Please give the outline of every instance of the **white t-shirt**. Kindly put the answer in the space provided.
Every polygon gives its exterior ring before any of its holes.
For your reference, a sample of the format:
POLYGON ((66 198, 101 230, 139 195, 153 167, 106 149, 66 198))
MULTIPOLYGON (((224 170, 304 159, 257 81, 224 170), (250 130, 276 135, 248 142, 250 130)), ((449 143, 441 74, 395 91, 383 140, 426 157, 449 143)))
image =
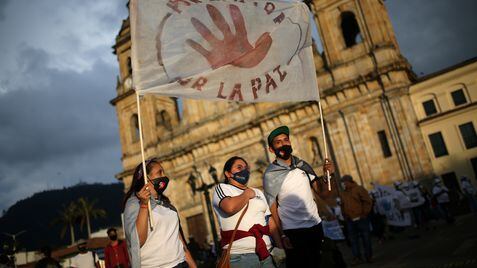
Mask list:
MULTIPOLYGON (((245 207, 238 212, 231 216, 228 215, 221 210, 219 204, 224 198, 237 196, 243 193, 244 190, 229 184, 220 183, 220 184, 216 186, 213 196, 213 207, 220 224, 221 230, 225 231, 234 230, 239 218, 245 207)), ((267 225, 266 217, 272 215, 269 209, 263 192, 254 188, 250 188, 255 191, 255 198, 249 200, 249 206, 238 228, 238 230, 248 231, 254 224, 259 224, 263 226, 267 225)), ((248 236, 240 239, 233 242, 231 254, 236 254, 255 253, 255 249, 256 245, 254 236, 248 236)), ((270 237, 265 234, 262 238, 265 242, 269 251, 272 247, 270 237)), ((227 248, 227 244, 224 248, 227 248)))
POLYGON ((144 245, 140 248, 141 263, 141 267, 162 267, 167 268, 176 266, 176 265, 185 261, 185 254, 182 242, 179 237, 179 222, 177 213, 171 209, 160 205, 157 205, 152 211, 154 222, 154 227, 152 233, 149 227, 148 230, 148 235, 144 245))
MULTIPOLYGON (((283 230, 303 228, 309 228, 319 224, 321 221, 316 204, 313 198, 310 182, 304 170, 298 169, 291 170, 283 182, 277 197, 278 203, 278 212, 282 225, 283 230)), ((314 180, 315 176, 311 174, 309 174, 311 180, 314 180)))
POLYGON ((470 195, 474 195, 476 194, 476 190, 472 184, 468 181, 462 181, 461 186, 464 193, 470 195))
POLYGON ((423 205, 425 202, 425 200, 421 193, 421 191, 416 187, 410 187, 407 189, 403 189, 404 194, 407 196, 412 204, 410 205, 413 207, 415 207, 423 205))
POLYGON ((450 202, 449 196, 448 193, 448 188, 444 186, 435 185, 433 188, 432 192, 436 197, 438 203, 446 203, 450 202), (440 192, 441 194, 437 196, 440 192), (442 192, 444 193, 441 193, 442 192))
POLYGON ((333 213, 338 220, 343 221, 344 221, 344 218, 342 214, 341 208, 342 207, 338 205, 334 207, 332 207, 330 208, 333 213))
POLYGON ((71 266, 77 268, 96 268, 95 264, 96 260, 94 257, 93 252, 89 251, 83 254, 81 252, 74 257, 73 256, 71 266))

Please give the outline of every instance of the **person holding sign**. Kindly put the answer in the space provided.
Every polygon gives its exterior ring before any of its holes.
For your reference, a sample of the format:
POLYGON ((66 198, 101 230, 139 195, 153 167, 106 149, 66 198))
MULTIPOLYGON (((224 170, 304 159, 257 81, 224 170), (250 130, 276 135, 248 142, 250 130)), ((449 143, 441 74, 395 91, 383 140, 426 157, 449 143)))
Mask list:
POLYGON ((157 267, 197 267, 191 255, 186 246, 184 237, 180 226, 179 217, 176 209, 171 203, 169 199, 163 193, 167 188, 169 180, 165 175, 164 169, 157 158, 153 158, 145 161, 148 183, 144 186, 143 168, 141 162, 135 169, 132 180, 131 186, 125 197, 124 218, 124 224, 125 234, 132 268, 157 267), (152 212, 154 223, 152 231, 148 223, 148 203, 151 204, 152 212))
POLYGON ((264 196, 263 192, 258 189, 247 187, 250 176, 249 166, 243 158, 235 156, 226 161, 223 171, 225 179, 225 183, 221 183, 216 186, 213 197, 213 207, 219 221, 221 232, 221 246, 225 249, 232 243, 230 263, 231 267, 242 267, 246 268, 253 267, 271 268, 274 267, 270 252, 272 245, 270 236, 275 233, 276 240, 280 243, 279 236, 276 230, 276 225, 273 219, 264 196), (238 226, 237 224, 247 204, 248 208, 238 226), (237 230, 232 242, 232 235, 237 225, 237 230))
MULTIPOLYGON (((292 154, 292 148, 289 136, 289 128, 286 126, 281 126, 271 132, 268 138, 269 150, 276 155, 276 159, 269 165, 264 174, 263 183, 266 196, 273 217, 279 228, 278 229, 281 235, 281 240, 286 252, 286 263, 287 267, 319 267, 321 255, 320 251, 324 235, 320 216, 314 199, 312 186, 318 193, 318 177, 310 165, 292 154)), ((328 171, 332 173, 334 168, 331 162, 325 158, 324 172, 328 171)))

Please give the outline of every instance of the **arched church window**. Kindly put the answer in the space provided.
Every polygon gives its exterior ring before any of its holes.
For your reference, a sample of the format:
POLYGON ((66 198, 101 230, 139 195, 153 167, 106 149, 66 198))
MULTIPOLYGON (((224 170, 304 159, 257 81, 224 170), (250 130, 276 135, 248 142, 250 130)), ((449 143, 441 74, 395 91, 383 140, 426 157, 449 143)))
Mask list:
POLYGON ((137 142, 139 139, 139 134, 140 136, 139 129, 139 125, 138 116, 137 114, 133 114, 131 117, 130 122, 130 126, 131 130, 132 140, 133 142, 137 142))
POLYGON ((353 46, 361 42, 362 42, 362 38, 360 29, 357 21, 355 16, 352 12, 346 11, 348 12, 343 12, 341 15, 341 28, 346 47, 348 48, 353 46))
POLYGON ((128 75, 132 75, 132 66, 131 57, 128 57, 127 60, 127 65, 128 75))
POLYGON ((176 114, 179 120, 182 120, 183 114, 183 100, 180 98, 172 97, 172 98, 174 101, 176 109, 176 114))
POLYGON ((310 137, 309 142, 311 148, 312 154, 312 161, 313 165, 317 165, 322 163, 323 159, 323 158, 318 140, 317 138, 313 136, 314 137, 310 137))

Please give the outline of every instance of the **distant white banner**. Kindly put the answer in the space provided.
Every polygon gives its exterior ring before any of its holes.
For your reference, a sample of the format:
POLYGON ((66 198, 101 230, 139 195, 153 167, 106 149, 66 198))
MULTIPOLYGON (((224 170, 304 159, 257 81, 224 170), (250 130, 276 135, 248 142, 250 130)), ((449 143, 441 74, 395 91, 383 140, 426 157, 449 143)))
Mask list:
POLYGON ((312 54, 309 10, 305 4, 298 2, 246 0, 134 0, 130 3, 133 75, 135 89, 141 94, 156 94, 201 99, 238 101, 243 102, 269 102, 317 100, 318 94, 314 62, 312 54))
POLYGON ((323 220, 322 222, 322 226, 324 234, 324 236, 329 238, 333 240, 344 240, 345 238, 344 234, 338 221, 339 220, 335 220, 329 221, 323 220))
POLYGON ((403 226, 409 226, 412 224, 411 219, 411 215, 409 209, 412 206, 410 201, 408 199, 403 193, 392 188, 392 187, 380 185, 375 182, 374 187, 376 191, 376 204, 378 212, 382 215, 385 215, 387 220, 388 225, 405 227, 403 226))

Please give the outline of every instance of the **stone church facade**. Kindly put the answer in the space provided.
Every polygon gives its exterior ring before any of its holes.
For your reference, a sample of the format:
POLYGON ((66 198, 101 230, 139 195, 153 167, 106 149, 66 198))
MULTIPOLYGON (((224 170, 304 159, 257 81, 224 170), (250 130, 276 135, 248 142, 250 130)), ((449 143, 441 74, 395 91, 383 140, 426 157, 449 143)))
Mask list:
MULTIPOLYGON (((314 15, 321 41, 322 53, 315 50, 314 57, 331 157, 336 164, 338 174, 351 174, 359 184, 369 188, 372 181, 388 184, 398 180, 426 179, 434 176, 431 162, 409 94, 409 87, 417 80, 407 60, 400 52, 383 0, 306 0, 314 15)), ((207 183, 213 182, 208 171, 211 165, 221 172, 224 162, 233 155, 243 156, 251 166, 252 176, 251 185, 260 188, 263 171, 274 156, 268 152, 266 139, 271 130, 282 125, 289 125, 294 153, 312 164, 318 172, 323 162, 323 141, 317 102, 239 104, 235 103, 202 101, 183 99, 181 104, 174 98, 155 96, 146 96, 141 100, 143 132, 146 157, 155 156, 161 158, 166 172, 172 180, 167 193, 178 208, 186 235, 193 235, 201 243, 212 227, 207 223, 208 215, 204 197, 199 193, 193 195, 187 181, 195 166, 207 183)), ((137 124, 136 96, 130 82, 131 71, 130 54, 130 28, 128 18, 123 23, 113 48, 118 58, 120 70, 117 86, 117 95, 110 103, 116 107, 119 124, 123 169, 116 177, 125 184, 125 190, 129 187, 134 167, 141 161, 137 124)))

